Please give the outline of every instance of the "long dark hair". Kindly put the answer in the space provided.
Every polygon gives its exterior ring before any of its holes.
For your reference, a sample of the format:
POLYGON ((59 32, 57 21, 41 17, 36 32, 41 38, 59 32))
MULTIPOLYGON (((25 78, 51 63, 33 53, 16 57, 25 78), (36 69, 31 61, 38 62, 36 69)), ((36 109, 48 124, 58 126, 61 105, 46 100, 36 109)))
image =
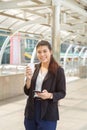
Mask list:
MULTIPOLYGON (((57 70, 59 66, 59 65, 53 56, 52 54, 51 56, 50 63, 48 69, 48 71, 54 74, 55 74, 55 73, 57 70)), ((51 44, 47 41, 43 40, 42 40, 39 42, 38 43, 36 47, 36 49, 41 46, 47 46, 50 51, 52 50, 51 44)))

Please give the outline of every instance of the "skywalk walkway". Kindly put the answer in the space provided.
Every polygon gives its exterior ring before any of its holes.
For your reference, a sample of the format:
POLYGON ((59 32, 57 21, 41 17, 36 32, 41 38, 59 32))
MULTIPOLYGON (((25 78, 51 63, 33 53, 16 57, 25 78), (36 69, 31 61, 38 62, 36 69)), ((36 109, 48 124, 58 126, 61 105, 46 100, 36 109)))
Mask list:
MULTIPOLYGON (((59 105, 60 115, 60 121, 58 121, 57 130, 87 130, 87 79, 78 79, 76 80, 67 82, 67 94, 66 98, 62 100, 59 102, 60 106, 59 105)), ((20 96, 10 99, 8 99, 4 101, 0 101, 0 130, 24 130, 23 120, 24 118, 24 109, 27 97, 24 95, 20 95, 20 96)))

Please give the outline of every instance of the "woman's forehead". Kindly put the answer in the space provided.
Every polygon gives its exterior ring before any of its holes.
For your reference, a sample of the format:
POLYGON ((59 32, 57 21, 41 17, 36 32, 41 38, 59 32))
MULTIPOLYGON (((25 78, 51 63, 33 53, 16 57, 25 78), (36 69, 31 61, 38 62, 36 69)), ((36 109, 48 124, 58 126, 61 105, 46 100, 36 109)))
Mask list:
POLYGON ((37 49, 37 50, 42 49, 49 49, 48 46, 44 45, 43 46, 39 46, 37 49))

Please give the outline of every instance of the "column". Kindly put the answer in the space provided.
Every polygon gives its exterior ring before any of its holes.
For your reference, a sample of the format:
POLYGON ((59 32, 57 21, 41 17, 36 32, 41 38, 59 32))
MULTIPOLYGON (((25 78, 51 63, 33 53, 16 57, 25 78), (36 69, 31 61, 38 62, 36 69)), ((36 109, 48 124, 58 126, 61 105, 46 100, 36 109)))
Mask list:
POLYGON ((60 0, 53 0, 53 14, 52 27, 52 42, 53 54, 55 58, 59 63, 60 61, 60 0))
POLYGON ((21 55, 20 42, 20 34, 19 33, 17 34, 12 37, 11 36, 10 43, 10 64, 14 64, 19 65, 21 62, 21 58, 20 53, 21 55))

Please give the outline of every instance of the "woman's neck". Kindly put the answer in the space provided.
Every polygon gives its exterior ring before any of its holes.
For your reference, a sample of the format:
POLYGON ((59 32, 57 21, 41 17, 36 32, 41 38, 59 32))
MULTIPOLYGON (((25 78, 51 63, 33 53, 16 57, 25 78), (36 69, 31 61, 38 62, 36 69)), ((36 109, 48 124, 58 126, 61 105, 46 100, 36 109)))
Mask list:
POLYGON ((40 70, 41 74, 45 73, 49 70, 48 69, 49 64, 47 63, 41 63, 41 67, 40 70))
POLYGON ((48 62, 44 63, 41 63, 41 67, 44 68, 48 68, 49 64, 48 62))

